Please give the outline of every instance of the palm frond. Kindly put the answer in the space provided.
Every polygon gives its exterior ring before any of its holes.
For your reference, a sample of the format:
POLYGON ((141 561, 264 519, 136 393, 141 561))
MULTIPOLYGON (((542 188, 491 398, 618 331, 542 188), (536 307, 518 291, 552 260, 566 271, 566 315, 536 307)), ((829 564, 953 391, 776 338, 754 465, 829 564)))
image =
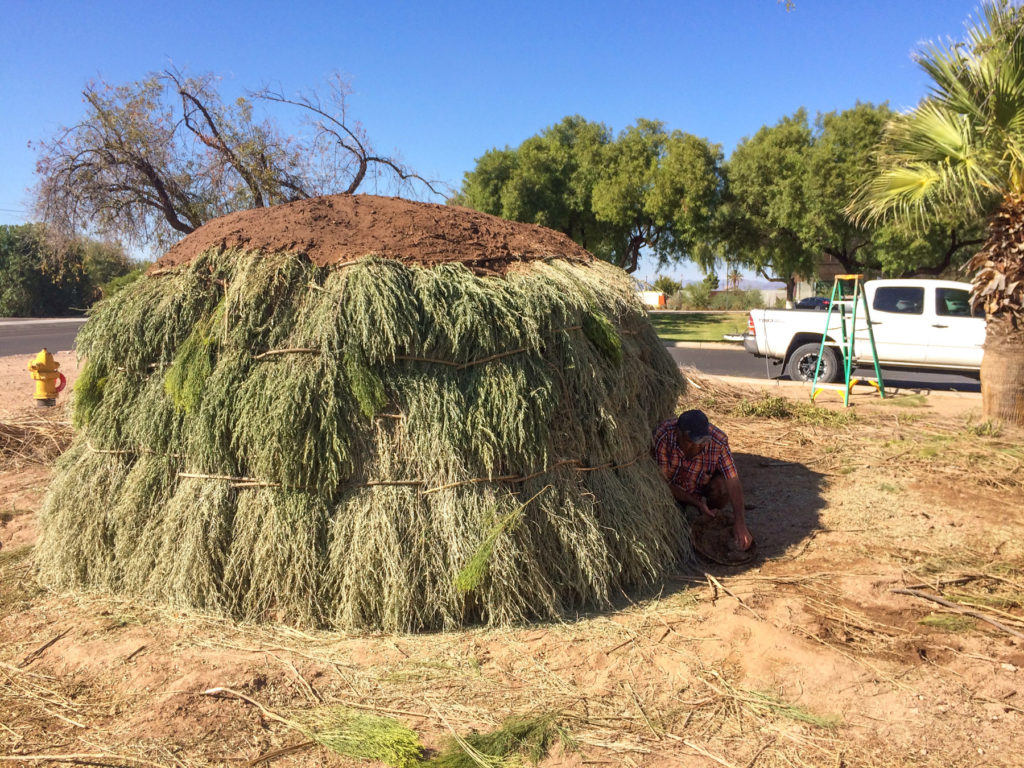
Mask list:
POLYGON ((951 210, 978 217, 991 214, 1006 195, 1024 192, 1024 15, 1020 9, 996 2, 985 6, 982 19, 969 30, 966 42, 927 46, 918 57, 918 63, 931 78, 930 95, 914 109, 891 120, 877 154, 877 175, 860 189, 846 212, 857 221, 867 221, 894 218, 914 227, 923 227, 931 217, 951 210))

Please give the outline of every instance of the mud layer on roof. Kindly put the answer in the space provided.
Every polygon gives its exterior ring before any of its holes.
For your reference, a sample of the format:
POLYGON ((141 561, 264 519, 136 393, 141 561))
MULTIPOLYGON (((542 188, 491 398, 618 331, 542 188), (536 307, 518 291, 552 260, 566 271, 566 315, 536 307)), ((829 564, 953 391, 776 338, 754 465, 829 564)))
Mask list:
POLYGON ((294 251, 306 254, 315 265, 324 266, 350 261, 371 254, 413 265, 429 266, 459 261, 478 273, 504 274, 513 264, 554 257, 571 262, 591 262, 594 257, 567 236, 537 225, 510 221, 461 207, 415 202, 398 198, 363 195, 335 195, 308 199, 271 207, 236 212, 211 221, 185 237, 154 264, 154 272, 190 262, 201 253, 212 248, 270 252, 294 251))

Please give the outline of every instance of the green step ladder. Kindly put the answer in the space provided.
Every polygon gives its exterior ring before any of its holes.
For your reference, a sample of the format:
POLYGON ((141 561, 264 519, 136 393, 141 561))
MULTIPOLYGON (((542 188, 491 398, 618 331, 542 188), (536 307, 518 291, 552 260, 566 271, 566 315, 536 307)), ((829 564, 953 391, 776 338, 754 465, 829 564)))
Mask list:
POLYGON ((877 390, 881 398, 885 398, 884 383, 880 369, 867 300, 863 287, 863 274, 844 274, 835 276, 830 301, 825 320, 825 326, 812 384, 812 402, 822 391, 842 391, 844 406, 849 406, 851 388, 860 383, 869 384, 877 390), (852 376, 856 334, 858 305, 862 305, 864 321, 867 329, 876 379, 862 379, 852 376), (821 362, 826 345, 838 348, 842 355, 844 368, 844 384, 818 384, 821 362), (837 342, 828 340, 833 312, 837 306, 841 339, 837 342), (848 318, 850 322, 848 329, 847 322, 848 318))

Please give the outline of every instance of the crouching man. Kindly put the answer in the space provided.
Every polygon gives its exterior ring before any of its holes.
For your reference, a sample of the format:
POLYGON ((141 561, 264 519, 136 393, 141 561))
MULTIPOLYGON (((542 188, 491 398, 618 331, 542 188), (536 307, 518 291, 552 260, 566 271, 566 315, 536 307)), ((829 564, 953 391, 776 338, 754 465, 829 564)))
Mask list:
POLYGON ((742 487, 725 433, 709 423, 705 414, 698 410, 689 410, 674 418, 663 422, 654 430, 652 453, 676 501, 695 506, 702 514, 716 516, 726 503, 730 503, 734 519, 733 532, 736 548, 744 552, 752 545, 753 539, 745 523, 745 510, 742 487))

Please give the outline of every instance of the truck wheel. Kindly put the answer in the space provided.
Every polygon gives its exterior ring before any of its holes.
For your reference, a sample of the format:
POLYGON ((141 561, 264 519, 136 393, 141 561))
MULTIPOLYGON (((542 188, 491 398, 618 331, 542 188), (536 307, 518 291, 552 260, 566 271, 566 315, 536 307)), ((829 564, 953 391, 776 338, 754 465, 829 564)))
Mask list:
MULTIPOLYGON (((810 382, 814 380, 815 369, 821 347, 819 343, 809 343, 799 347, 792 353, 785 369, 791 380, 810 382)), ((840 380, 842 373, 842 366, 839 353, 832 347, 826 345, 822 354, 821 366, 818 375, 818 381, 822 383, 833 383, 840 380)))

